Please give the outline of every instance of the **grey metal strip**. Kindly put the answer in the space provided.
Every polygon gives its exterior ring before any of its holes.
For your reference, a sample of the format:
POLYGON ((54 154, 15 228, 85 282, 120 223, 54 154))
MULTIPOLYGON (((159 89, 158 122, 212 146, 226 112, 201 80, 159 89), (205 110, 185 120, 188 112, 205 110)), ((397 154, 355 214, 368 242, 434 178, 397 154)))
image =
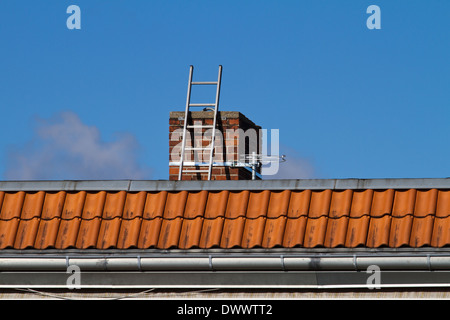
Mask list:
MULTIPOLYGON (((347 271, 341 272, 320 271, 316 272, 301 271, 285 272, 287 271, 275 272, 270 271, 234 272, 207 271, 203 272, 81 272, 79 289, 88 288, 223 288, 277 288, 331 289, 360 288, 378 290, 368 284, 368 274, 364 272, 347 271)), ((396 271, 381 271, 380 282, 376 288, 423 288, 450 287, 450 271, 441 272, 419 271, 410 272, 396 271)), ((71 275, 64 272, 0 272, 0 288, 57 288, 68 289, 67 280, 71 275)))
POLYGON ((355 190, 372 189, 450 189, 450 178, 412 179, 297 179, 275 180, 268 179, 264 180, 192 181, 145 180, 87 180, 73 181, 69 180, 53 181, 0 181, 0 191, 112 191, 129 191, 133 192, 142 191, 173 191, 228 190, 232 191, 247 190, 322 190, 326 189, 339 190, 351 189, 355 190))
POLYGON ((168 191, 193 190, 272 190, 322 190, 326 189, 339 190, 352 189, 356 190, 373 189, 430 189, 434 188, 441 189, 450 189, 450 178, 442 179, 341 179, 303 179, 269 180, 271 179, 261 180, 215 181, 177 181, 174 183, 170 181, 159 181, 155 184, 150 181, 132 181, 129 191, 157 191, 164 190, 168 191))

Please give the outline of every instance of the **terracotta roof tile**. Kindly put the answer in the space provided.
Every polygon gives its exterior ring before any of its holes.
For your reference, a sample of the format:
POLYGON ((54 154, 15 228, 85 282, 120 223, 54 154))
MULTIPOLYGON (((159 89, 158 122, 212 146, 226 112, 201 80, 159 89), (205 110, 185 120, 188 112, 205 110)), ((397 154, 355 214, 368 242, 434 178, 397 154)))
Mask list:
POLYGON ((225 219, 222 232, 222 236, 221 240, 220 247, 224 248, 228 248, 241 247, 242 236, 243 234, 245 222, 245 217, 241 216, 237 216, 236 218, 229 218, 225 219))
POLYGON ((105 201, 107 193, 104 191, 99 192, 91 192, 87 193, 83 206, 82 217, 83 220, 90 220, 96 218, 100 218, 102 217, 107 218, 108 213, 105 211, 108 209, 105 205, 105 201))
POLYGON ((161 217, 156 217, 149 220, 144 219, 141 223, 141 226, 138 239, 138 248, 146 249, 149 248, 155 248, 157 247, 160 234, 161 227, 163 220, 161 217))
POLYGON ((176 217, 169 219, 164 219, 161 226, 160 233, 157 245, 158 248, 164 249, 177 248, 179 243, 180 238, 180 234, 181 228, 183 221, 182 217, 176 217))
POLYGON ((34 246, 37 249, 41 249, 54 248, 60 226, 60 218, 54 218, 47 220, 41 219, 38 229, 34 246))
POLYGON ((135 193, 131 192, 126 195, 126 199, 123 211, 123 219, 129 220, 134 219, 137 217, 142 217, 146 199, 147 194, 146 193, 141 191, 142 192, 137 192, 135 193))
POLYGON ((167 196, 168 192, 166 191, 162 191, 160 192, 149 192, 147 195, 144 209, 143 218, 144 219, 153 219, 157 217, 162 217, 164 213, 167 196))
POLYGON ((179 218, 183 217, 185 209, 188 192, 186 191, 181 191, 179 192, 172 192, 168 193, 163 217, 166 219, 170 219, 179 218))
POLYGON ((431 246, 436 247, 442 247, 450 244, 450 217, 445 217, 447 218, 435 218, 434 222, 432 235, 431 246))
POLYGON ((396 190, 395 193, 392 214, 393 217, 403 217, 407 215, 414 215, 414 210, 416 193, 416 189, 410 189, 408 190, 396 190))
POLYGON ((137 217, 128 220, 124 219, 122 221, 117 241, 117 248, 122 249, 137 248, 138 246, 139 236, 142 223, 142 217, 137 217))
POLYGON ((326 235, 324 242, 324 246, 329 248, 340 247, 344 247, 345 245, 347 229, 348 229, 348 222, 349 218, 346 216, 341 216, 343 217, 329 219, 326 230, 327 230, 326 235))
POLYGON ((229 193, 229 191, 220 191, 218 192, 208 192, 208 197, 204 217, 207 219, 213 219, 219 217, 224 217, 226 211, 229 193))
POLYGON ((427 246, 431 244, 432 235, 434 220, 434 216, 429 216, 422 217, 414 217, 411 232, 409 245, 412 247, 418 247, 427 246))
POLYGON ((342 191, 333 191, 331 201, 329 212, 329 218, 340 218, 344 216, 349 216, 352 202, 353 192, 352 190, 346 190, 342 191))
POLYGON ((380 217, 387 214, 391 214, 393 205, 394 194, 394 190, 393 189, 390 189, 386 190, 375 190, 373 194, 372 204, 371 209, 370 215, 373 217, 380 217))
MULTIPOLYGON (((100 208, 101 211, 103 211, 103 219, 113 219, 122 216, 124 211, 124 206, 127 193, 124 190, 119 192, 108 192, 104 201, 104 205, 103 210, 100 208)), ((97 204, 101 207, 101 201, 97 204)))
POLYGON ((1 212, 0 213, 0 220, 9 220, 15 218, 19 218, 21 215, 22 208, 26 193, 22 191, 18 192, 8 192, 4 194, 1 212))
POLYGON ((291 192, 291 196, 288 208, 288 217, 291 218, 297 218, 301 216, 307 216, 309 211, 310 202, 311 196, 311 190, 304 190, 300 191, 293 191, 291 192))
POLYGON ((118 191, 0 191, 0 249, 12 248, 61 249, 155 248, 159 249, 224 248, 246 248, 303 247, 307 248, 366 247, 370 248, 391 247, 441 247, 450 245, 450 190, 441 189, 409 189, 302 190, 272 190, 160 191, 140 191, 136 192, 118 191))
POLYGON ((1 220, 0 223, 0 249, 11 248, 13 247, 16 234, 19 223, 19 218, 13 218, 9 220, 1 220))
MULTIPOLYGON (((409 245, 413 216, 411 215, 405 215, 407 216, 399 217, 393 216, 391 220, 390 232, 389 239, 389 246, 395 248, 409 245)), ((399 216, 401 214, 398 212, 399 216)))
POLYGON ((199 248, 213 248, 220 247, 221 240, 222 236, 224 221, 224 217, 217 217, 219 218, 209 219, 205 218, 202 225, 202 229, 199 242, 199 248))
POLYGON ((283 237, 283 247, 289 248, 299 246, 303 246, 304 240, 305 229, 307 221, 307 216, 301 216, 297 218, 287 218, 285 230, 283 237))
POLYGON ((281 216, 287 216, 288 213, 289 201, 291 195, 291 191, 289 190, 283 190, 285 191, 280 191, 276 192, 274 191, 270 193, 270 198, 267 210, 267 216, 269 219, 272 218, 277 218, 281 216))
POLYGON ((325 234, 328 220, 328 218, 324 216, 321 216, 316 218, 308 218, 306 225, 305 232, 304 247, 310 248, 317 247, 324 247, 325 234))
POLYGON ((88 194, 84 191, 79 191, 81 192, 71 193, 67 193, 61 216, 61 219, 68 220, 74 219, 76 217, 81 217, 84 207, 84 203, 86 198, 86 194, 88 194))
POLYGON ((310 201, 308 217, 313 218, 318 218, 322 216, 328 216, 330 206, 332 191, 330 190, 325 190, 323 191, 313 191, 311 195, 311 201, 310 201))
POLYGON ((234 219, 238 217, 242 217, 246 215, 248 201, 250 192, 246 190, 245 191, 241 191, 237 192, 234 191, 229 193, 227 206, 226 211, 226 218, 230 219, 234 219))
POLYGON ((244 215, 245 215, 247 219, 257 218, 261 216, 266 216, 268 208, 269 200, 271 192, 268 190, 263 190, 265 191, 252 192, 249 194, 249 198, 247 206, 248 206, 246 211, 244 215))
POLYGON ((416 201, 414 213, 414 217, 424 217, 428 215, 434 215, 436 211, 437 197, 438 192, 435 188, 430 190, 418 190, 416 194, 416 201))
POLYGON ((37 232, 39 225, 39 218, 33 218, 29 220, 21 220, 17 230, 14 244, 14 248, 21 249, 30 248, 34 247, 37 232))
POLYGON ((261 243, 262 247, 266 248, 281 247, 283 244, 283 239, 285 232, 287 218, 284 216, 280 216, 276 218, 272 217, 268 217, 265 224, 263 237, 261 243))
POLYGON ((367 237, 366 242, 366 246, 374 248, 377 247, 387 246, 389 241, 391 221, 391 215, 384 215, 382 216, 370 219, 367 237))
POLYGON ((90 219, 82 219, 79 228, 77 236, 76 245, 77 248, 85 249, 90 248, 94 248, 97 246, 97 242, 99 238, 99 231, 102 220, 100 217, 94 217, 90 219))
POLYGON ((450 190, 441 190, 438 192, 438 196, 436 208, 436 217, 439 218, 445 218, 450 216, 450 190))
POLYGON ((27 193, 25 196, 24 202, 22 208, 21 219, 23 220, 27 220, 31 219, 35 217, 40 217, 42 212, 42 208, 45 196, 45 192, 41 191, 40 192, 32 193, 27 193))
POLYGON ((370 216, 365 215, 358 218, 350 218, 348 223, 348 227, 346 237, 346 242, 345 246, 351 248, 362 246, 366 246, 367 233, 370 220, 370 216))
POLYGON ((261 216, 256 218, 246 218, 245 222, 242 239, 241 243, 241 247, 246 248, 261 247, 266 221, 266 217, 261 216))
POLYGON ((121 224, 123 218, 117 217, 110 219, 103 219, 100 227, 96 247, 101 249, 105 249, 113 247, 117 247, 117 243, 121 224))
POLYGON ((182 249, 197 248, 199 247, 201 234, 203 225, 203 217, 198 217, 191 219, 184 219, 182 225, 180 234, 180 238, 178 247, 182 249))
POLYGON ((73 219, 67 220, 61 220, 55 245, 55 248, 60 249, 65 249, 74 247, 77 242, 77 238, 79 231, 81 220, 82 219, 78 217, 74 217, 73 219))
POLYGON ((203 217, 204 215, 207 200, 208 196, 208 192, 206 191, 200 191, 198 192, 190 192, 188 195, 186 205, 184 209, 184 218, 188 219, 192 219, 200 216, 203 217))
POLYGON ((353 218, 357 218, 361 217, 365 215, 370 215, 371 211, 371 207, 373 198, 374 191, 372 189, 369 189, 365 190, 358 190, 353 192, 352 202, 351 206, 350 215, 353 218))

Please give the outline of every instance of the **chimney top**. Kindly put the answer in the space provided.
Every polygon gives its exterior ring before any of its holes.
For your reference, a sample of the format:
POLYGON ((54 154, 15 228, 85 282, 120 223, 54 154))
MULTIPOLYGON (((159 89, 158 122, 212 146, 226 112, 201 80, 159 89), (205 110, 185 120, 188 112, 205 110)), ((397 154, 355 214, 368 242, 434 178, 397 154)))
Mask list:
MULTIPOLYGON (((252 180, 252 169, 245 162, 244 156, 260 150, 262 140, 260 127, 240 112, 236 111, 217 111, 216 130, 214 149, 214 163, 211 173, 211 180, 252 180)), ((189 151, 185 151, 182 180, 207 180, 207 173, 201 172, 186 173, 185 170, 203 170, 208 168, 210 153, 199 149, 203 148, 207 149, 211 142, 212 128, 198 128, 202 126, 213 126, 214 111, 190 111, 187 125, 194 125, 194 128, 187 128, 187 146, 189 151)), ((179 170, 185 112, 179 111, 171 111, 169 121, 169 180, 179 180, 179 170)), ((256 167, 256 179, 260 179, 260 167, 256 167)))

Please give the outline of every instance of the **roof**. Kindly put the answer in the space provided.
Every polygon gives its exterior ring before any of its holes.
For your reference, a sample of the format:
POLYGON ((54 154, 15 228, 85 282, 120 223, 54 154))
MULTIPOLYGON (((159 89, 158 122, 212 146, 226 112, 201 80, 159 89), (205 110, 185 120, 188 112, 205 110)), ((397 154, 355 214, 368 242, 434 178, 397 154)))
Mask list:
POLYGON ((202 249, 303 248, 394 248, 405 247, 414 248, 427 247, 440 248, 450 245, 450 179, 374 179, 370 180, 340 179, 332 180, 203 181, 183 182, 175 181, 23 181, 0 182, 0 249, 79 249, 175 249, 188 250, 198 248, 202 249))
POLYGON ((450 179, 441 179, 376 179, 215 181, 0 181, 0 288, 67 288, 75 269, 82 271, 80 288, 236 288, 289 288, 318 289, 371 288, 373 266, 380 268, 379 288, 450 288, 450 179))

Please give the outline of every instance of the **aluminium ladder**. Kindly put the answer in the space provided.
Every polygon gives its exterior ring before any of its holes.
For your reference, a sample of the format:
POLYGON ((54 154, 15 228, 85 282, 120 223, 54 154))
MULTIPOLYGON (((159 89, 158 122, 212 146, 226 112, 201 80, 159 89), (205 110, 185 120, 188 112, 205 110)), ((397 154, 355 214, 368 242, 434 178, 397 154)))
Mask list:
POLYGON ((217 120, 222 72, 222 65, 219 66, 218 77, 218 81, 198 81, 196 82, 192 81, 193 77, 193 67, 191 64, 190 68, 188 88, 184 121, 182 140, 181 158, 180 159, 178 175, 178 180, 182 180, 183 173, 208 173, 208 180, 211 180, 211 175, 214 158, 214 149, 217 120), (192 85, 216 85, 216 94, 215 103, 191 103, 191 93, 192 85), (187 129, 202 129, 205 128, 212 128, 211 141, 210 145, 203 148, 203 142, 201 147, 195 147, 194 145, 191 147, 186 146, 187 136, 187 129), (185 151, 205 151, 205 150, 209 151, 209 162, 207 163, 208 169, 184 169, 185 155, 185 151), (213 109, 214 114, 213 117, 213 125, 200 125, 188 124, 190 113, 190 107, 209 107, 209 109, 213 109))

